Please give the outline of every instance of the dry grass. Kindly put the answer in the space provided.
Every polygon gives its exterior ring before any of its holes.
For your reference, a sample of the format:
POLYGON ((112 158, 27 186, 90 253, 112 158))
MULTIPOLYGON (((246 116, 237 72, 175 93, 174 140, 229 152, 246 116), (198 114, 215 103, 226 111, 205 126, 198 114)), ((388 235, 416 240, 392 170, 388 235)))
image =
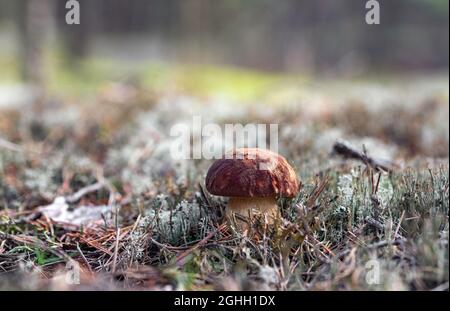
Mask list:
POLYGON ((52 98, 39 115, 24 111, 8 123, 0 144, 0 289, 179 289, 369 290, 448 290, 448 220, 449 200, 448 131, 448 98, 432 93, 419 97, 415 103, 404 103, 400 97, 397 104, 369 108, 362 97, 358 103, 341 97, 341 105, 310 106, 303 104, 271 108, 271 112, 251 106, 227 106, 213 100, 206 103, 188 94, 149 94, 143 89, 128 85, 105 91, 90 103, 75 105, 52 98), (262 219, 256 219, 248 232, 238 233, 223 220, 225 199, 209 195, 203 187, 204 176, 211 161, 176 161, 167 156, 170 126, 177 122, 190 122, 193 113, 203 115, 205 120, 219 122, 278 122, 280 126, 280 151, 293 165, 302 179, 302 189, 294 200, 279 199, 282 218, 275 227, 266 226, 262 219), (348 140, 361 157, 345 159, 331 152, 334 143, 340 139, 348 140), (80 285, 71 285, 66 282, 67 271, 76 263, 81 266, 80 285), (380 272, 378 283, 366 282, 371 263, 377 263, 380 272), (395 168, 379 171, 368 158, 388 160, 395 168), (126 93, 122 97, 113 92, 126 93))

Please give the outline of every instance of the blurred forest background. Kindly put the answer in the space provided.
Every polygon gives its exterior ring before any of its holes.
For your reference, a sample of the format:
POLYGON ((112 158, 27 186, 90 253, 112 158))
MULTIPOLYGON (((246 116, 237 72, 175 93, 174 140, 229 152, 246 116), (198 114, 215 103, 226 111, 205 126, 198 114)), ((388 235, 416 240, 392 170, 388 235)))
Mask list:
POLYGON ((22 66, 22 77, 40 80, 44 72, 43 58, 46 53, 57 50, 64 55, 65 60, 72 63, 82 58, 94 56, 110 58, 136 63, 145 61, 224 64, 278 72, 355 76, 379 71, 446 70, 449 64, 449 52, 448 29, 449 25, 448 0, 411 0, 381 1, 381 25, 369 25, 365 23, 365 1, 357 0, 337 1, 329 0, 307 1, 286 0, 281 2, 265 0, 257 1, 243 1, 171 0, 165 1, 143 0, 99 0, 95 1, 81 0, 81 25, 69 25, 65 23, 66 1, 58 0, 0 0, 0 57, 12 56, 22 66))

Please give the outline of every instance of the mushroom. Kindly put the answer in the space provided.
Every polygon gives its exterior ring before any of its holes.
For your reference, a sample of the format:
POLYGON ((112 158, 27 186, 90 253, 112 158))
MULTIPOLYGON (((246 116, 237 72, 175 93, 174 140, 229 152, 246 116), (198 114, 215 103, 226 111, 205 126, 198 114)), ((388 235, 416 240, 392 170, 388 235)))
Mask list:
MULTIPOLYGON (((241 148, 234 151, 223 158, 216 161, 209 169, 206 178, 206 188, 211 194, 221 196, 229 197, 226 214, 229 219, 246 219, 242 217, 247 217, 251 220, 254 216, 259 215, 263 216, 266 221, 271 225, 278 218, 279 212, 276 201, 278 197, 294 197, 297 193, 299 189, 299 185, 296 174, 293 169, 282 156, 274 152, 268 150, 255 148, 241 148)), ((241 222, 235 221, 237 227, 243 229, 248 228, 246 224, 241 222)))

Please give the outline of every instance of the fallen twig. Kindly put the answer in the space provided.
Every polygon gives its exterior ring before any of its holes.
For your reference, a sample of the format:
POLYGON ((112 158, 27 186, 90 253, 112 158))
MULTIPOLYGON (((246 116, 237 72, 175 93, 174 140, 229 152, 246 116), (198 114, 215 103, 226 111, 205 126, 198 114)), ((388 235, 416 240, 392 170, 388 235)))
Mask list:
POLYGON ((119 246, 120 236, 120 228, 117 228, 117 232, 116 237, 114 251, 113 261, 112 272, 115 273, 116 271, 117 259, 119 246))
POLYGON ((205 244, 211 238, 218 232, 219 232, 225 229, 226 228, 226 224, 223 224, 220 226, 215 230, 211 232, 200 241, 194 246, 186 251, 177 256, 176 261, 177 262, 181 261, 184 258, 195 250, 199 248, 205 244))
POLYGON ((85 187, 79 190, 75 193, 71 195, 66 197, 65 199, 67 203, 74 203, 78 201, 87 194, 98 191, 99 190, 106 186, 104 185, 106 184, 99 182, 98 182, 91 185, 85 187))
POLYGON ((343 156, 345 158, 355 159, 361 161, 365 164, 371 167, 377 171, 381 171, 390 172, 398 165, 392 162, 387 160, 374 158, 369 156, 364 153, 357 150, 344 141, 337 141, 333 146, 333 153, 343 156))
POLYGON ((22 146, 4 139, 0 137, 0 148, 6 149, 11 151, 16 152, 22 153, 26 151, 28 151, 35 154, 40 154, 40 152, 34 149, 25 148, 22 146))
POLYGON ((50 247, 44 242, 35 237, 31 236, 21 235, 14 235, 0 232, 0 238, 3 239, 8 239, 13 241, 16 243, 25 244, 25 245, 29 244, 49 252, 57 256, 58 257, 67 261, 74 261, 71 257, 61 250, 50 247))
POLYGON ((79 252, 85 263, 91 274, 93 273, 93 271, 89 262, 85 256, 83 252, 80 247, 79 243, 77 242, 76 244, 78 252, 79 252))
POLYGON ((0 148, 8 149, 8 150, 16 152, 22 152, 23 150, 23 148, 21 146, 11 142, 4 139, 0 138, 0 148))
MULTIPOLYGON (((384 224, 377 220, 369 217, 366 218, 366 223, 382 231, 383 231, 386 229, 384 224)), ((394 233, 394 238, 397 239, 405 239, 396 229, 395 235, 394 233)))

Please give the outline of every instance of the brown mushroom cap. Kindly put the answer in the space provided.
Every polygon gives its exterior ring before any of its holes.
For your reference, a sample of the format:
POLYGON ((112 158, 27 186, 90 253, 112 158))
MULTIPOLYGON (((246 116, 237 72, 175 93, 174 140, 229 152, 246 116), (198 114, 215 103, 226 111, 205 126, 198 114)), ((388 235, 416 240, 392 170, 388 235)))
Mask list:
POLYGON ((283 157, 278 154, 268 150, 255 148, 241 148, 233 151, 232 156, 229 155, 222 159, 216 161, 209 169, 206 178, 206 188, 211 194, 230 197, 292 197, 296 195, 299 189, 297 177, 293 169, 283 157))

